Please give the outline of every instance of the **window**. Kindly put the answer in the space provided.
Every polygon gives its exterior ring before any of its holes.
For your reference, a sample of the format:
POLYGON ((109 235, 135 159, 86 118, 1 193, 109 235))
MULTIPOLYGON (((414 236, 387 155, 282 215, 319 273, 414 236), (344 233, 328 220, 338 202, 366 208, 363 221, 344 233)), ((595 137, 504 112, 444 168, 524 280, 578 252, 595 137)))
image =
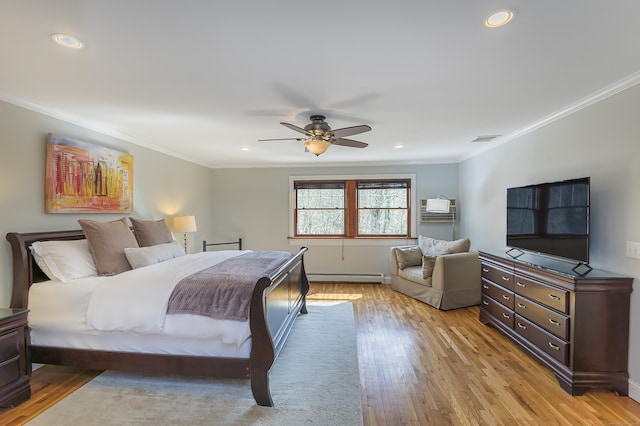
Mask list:
POLYGON ((340 180, 294 180, 293 185, 295 199, 293 211, 294 225, 294 237, 328 237, 337 236, 350 238, 365 237, 409 237, 411 220, 410 221, 411 179, 362 179, 340 180))
POLYGON ((294 186, 296 193, 296 235, 344 235, 345 223, 345 182, 324 182, 304 181, 302 182, 295 182, 294 186))

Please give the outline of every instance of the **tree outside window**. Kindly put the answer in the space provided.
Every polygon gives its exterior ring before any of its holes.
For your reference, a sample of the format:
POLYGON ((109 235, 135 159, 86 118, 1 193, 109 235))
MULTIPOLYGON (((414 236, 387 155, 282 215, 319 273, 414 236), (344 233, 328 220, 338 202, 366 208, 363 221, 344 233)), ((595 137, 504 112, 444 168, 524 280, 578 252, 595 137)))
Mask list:
POLYGON ((295 208, 295 236, 321 236, 332 237, 339 236, 351 238, 364 237, 407 237, 410 233, 410 179, 396 179, 394 180, 355 180, 333 181, 295 181, 294 186, 296 199, 295 208))

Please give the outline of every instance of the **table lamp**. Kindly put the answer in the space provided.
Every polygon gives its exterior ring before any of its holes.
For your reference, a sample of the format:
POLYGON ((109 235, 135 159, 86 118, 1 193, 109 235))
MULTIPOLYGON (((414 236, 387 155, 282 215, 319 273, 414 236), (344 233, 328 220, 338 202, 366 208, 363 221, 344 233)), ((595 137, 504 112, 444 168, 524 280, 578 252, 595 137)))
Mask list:
POLYGON ((184 247, 185 253, 188 253, 187 249, 188 233, 197 231, 195 216, 175 216, 173 223, 173 232, 182 232, 184 236, 184 247))

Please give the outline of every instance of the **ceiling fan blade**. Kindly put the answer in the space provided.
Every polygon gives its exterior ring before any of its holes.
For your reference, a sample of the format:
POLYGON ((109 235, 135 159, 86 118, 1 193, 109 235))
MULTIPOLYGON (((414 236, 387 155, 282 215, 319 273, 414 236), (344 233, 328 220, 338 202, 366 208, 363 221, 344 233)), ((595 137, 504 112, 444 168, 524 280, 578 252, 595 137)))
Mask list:
POLYGON ((332 143, 336 145, 359 148, 364 148, 368 146, 368 144, 366 143, 361 142, 349 139, 341 138, 336 138, 332 143))
POLYGON ((335 138, 340 138, 370 131, 372 130, 370 126, 366 125, 361 125, 357 126, 342 128, 333 130, 332 132, 335 138))
POLYGON ((305 139, 303 138, 276 138, 274 139, 260 139, 257 141, 275 141, 290 140, 294 140, 299 141, 305 139))
POLYGON ((303 134, 310 136, 311 134, 304 129, 289 123, 281 122, 280 124, 286 127, 303 134))

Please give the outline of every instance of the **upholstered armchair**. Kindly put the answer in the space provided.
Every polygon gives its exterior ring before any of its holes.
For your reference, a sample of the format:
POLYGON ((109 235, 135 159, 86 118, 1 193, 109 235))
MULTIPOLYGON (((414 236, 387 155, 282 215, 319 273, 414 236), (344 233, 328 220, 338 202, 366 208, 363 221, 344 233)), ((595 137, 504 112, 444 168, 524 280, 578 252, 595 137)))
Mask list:
POLYGON ((420 237, 419 245, 401 246, 391 247, 390 253, 391 269, 391 285, 393 289, 442 310, 447 310, 481 304, 481 267, 477 252, 469 252, 469 239, 458 240, 450 242, 420 237))

